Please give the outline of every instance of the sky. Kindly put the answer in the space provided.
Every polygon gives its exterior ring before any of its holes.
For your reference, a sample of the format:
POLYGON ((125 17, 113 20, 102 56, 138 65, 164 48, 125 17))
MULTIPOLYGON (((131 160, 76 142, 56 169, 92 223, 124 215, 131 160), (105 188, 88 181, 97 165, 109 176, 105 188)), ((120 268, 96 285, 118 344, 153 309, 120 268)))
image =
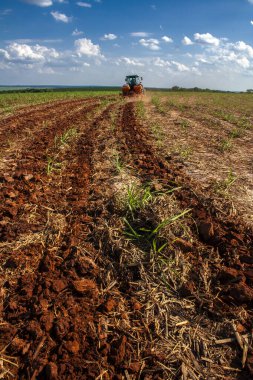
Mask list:
POLYGON ((122 85, 126 75, 137 74, 143 77, 143 85, 149 87, 170 87, 174 86, 207 88, 223 90, 242 91, 253 87, 253 0, 87 0, 83 1, 71 0, 0 0, 0 85, 122 85))

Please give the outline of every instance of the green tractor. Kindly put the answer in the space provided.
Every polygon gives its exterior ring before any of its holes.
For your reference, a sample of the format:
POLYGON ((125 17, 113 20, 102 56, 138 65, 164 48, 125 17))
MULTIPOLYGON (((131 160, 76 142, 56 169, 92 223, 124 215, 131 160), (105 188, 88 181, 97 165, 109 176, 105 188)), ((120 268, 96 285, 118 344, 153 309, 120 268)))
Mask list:
POLYGON ((143 80, 143 78, 138 76, 139 75, 128 75, 127 77, 126 75, 125 82, 126 82, 122 87, 122 92, 123 96, 131 96, 144 94, 144 88, 141 81, 143 80))

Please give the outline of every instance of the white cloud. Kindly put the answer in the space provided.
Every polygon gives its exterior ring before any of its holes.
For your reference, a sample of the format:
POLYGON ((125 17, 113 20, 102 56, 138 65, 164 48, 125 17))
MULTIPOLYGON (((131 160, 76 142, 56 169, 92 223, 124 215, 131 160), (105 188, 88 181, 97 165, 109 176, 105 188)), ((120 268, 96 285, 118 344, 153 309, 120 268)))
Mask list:
POLYGON ((16 39, 14 40, 6 40, 5 42, 9 44, 13 44, 11 43, 15 42, 19 44, 27 44, 40 43, 38 44, 45 43, 59 43, 63 41, 62 39, 16 39))
POLYGON ((148 37, 152 34, 151 33, 145 32, 133 32, 129 34, 133 37, 144 37, 142 38, 148 37))
POLYGON ((78 6, 87 8, 91 8, 93 6, 89 3, 87 3, 85 2, 80 1, 76 3, 78 6))
POLYGON ((68 23, 72 21, 72 17, 69 17, 66 15, 57 11, 52 11, 51 14, 56 21, 65 22, 63 23, 68 23))
POLYGON ((140 62, 140 60, 133 58, 123 57, 119 59, 116 62, 117 65, 119 65, 123 63, 124 64, 131 66, 143 67, 144 65, 144 63, 140 62))
POLYGON ((253 48, 249 45, 242 41, 239 41, 234 44, 230 44, 230 46, 231 46, 237 51, 244 52, 248 54, 250 58, 253 58, 253 48))
POLYGON ((159 44, 159 40, 151 38, 152 39, 143 39, 145 38, 141 39, 140 38, 139 43, 143 46, 149 48, 151 50, 155 50, 153 51, 160 50, 159 44))
POLYGON ((162 39, 164 42, 168 43, 172 43, 173 41, 173 39, 172 38, 167 36, 163 36, 162 39))
POLYGON ((253 4, 253 0, 249 0, 247 1, 251 4, 253 4))
POLYGON ((189 37, 185 36, 182 40, 182 44, 187 46, 195 44, 193 42, 189 37))
POLYGON ((253 67, 253 47, 247 44, 243 41, 239 41, 232 43, 225 39, 220 39, 220 45, 206 45, 204 53, 199 55, 194 55, 198 65, 203 64, 208 64, 212 70, 216 70, 234 73, 245 73, 246 70, 253 67))
POLYGON ((36 62, 49 61, 52 59, 57 59, 60 55, 55 49, 44 46, 37 44, 35 45, 21 44, 14 42, 7 46, 6 50, 1 49, 0 52, 6 60, 16 62, 14 61, 21 62, 36 62))
POLYGON ((253 25, 253 20, 250 21, 251 25, 253 25))
POLYGON ((10 60, 10 56, 7 50, 1 49, 0 50, 0 58, 1 56, 6 60, 10 60))
POLYGON ((72 36, 78 36, 83 34, 83 31, 79 31, 77 28, 72 32, 72 36))
POLYGON ((160 67, 167 67, 171 66, 171 64, 168 60, 164 60, 159 57, 157 57, 154 61, 154 65, 160 67))
POLYGON ((179 62, 175 61, 171 61, 171 62, 174 66, 179 72, 190 71, 189 67, 188 67, 185 65, 179 62))
POLYGON ((117 36, 115 34, 111 33, 107 34, 105 34, 102 38, 102 40, 113 40, 117 39, 117 36))
POLYGON ((210 62, 205 58, 200 55, 201 56, 196 56, 197 62, 195 62, 195 63, 198 67, 200 63, 207 64, 210 62))
POLYGON ((166 60, 162 59, 159 57, 158 57, 153 60, 154 67, 155 66, 163 68, 167 68, 170 72, 183 72, 190 71, 190 68, 188 67, 184 64, 173 60, 171 61, 166 60))
POLYGON ((102 56, 99 45, 94 45, 90 39, 83 38, 75 41, 76 52, 79 57, 84 56, 102 57, 102 56))
POLYGON ((26 44, 22 44, 14 43, 9 46, 9 52, 10 56, 14 59, 18 59, 27 61, 29 60, 34 61, 43 60, 44 58, 43 51, 42 53, 41 48, 39 45, 35 45, 35 47, 30 46, 26 44))
POLYGON ((213 34, 207 33, 202 34, 198 33, 195 33, 194 36, 194 38, 197 43, 210 45, 219 46, 220 42, 220 40, 212 35, 213 34))
POLYGON ((249 68, 250 66, 250 62, 248 58, 244 56, 245 57, 238 58, 236 61, 238 65, 245 69, 249 68))
POLYGON ((53 5, 53 1, 51 0, 22 0, 25 2, 29 4, 36 5, 42 7, 47 7, 53 5))

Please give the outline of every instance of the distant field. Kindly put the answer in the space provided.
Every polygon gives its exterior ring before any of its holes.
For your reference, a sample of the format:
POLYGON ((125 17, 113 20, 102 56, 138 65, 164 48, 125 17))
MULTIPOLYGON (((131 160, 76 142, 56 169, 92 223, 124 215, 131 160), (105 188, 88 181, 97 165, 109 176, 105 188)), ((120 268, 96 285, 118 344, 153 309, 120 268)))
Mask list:
POLYGON ((217 112, 221 111, 224 115, 228 112, 231 112, 231 118, 236 112, 242 116, 252 116, 253 94, 247 93, 230 93, 214 92, 174 91, 151 91, 149 92, 154 98, 156 97, 160 98, 168 106, 173 106, 179 109, 191 109, 197 112, 201 111, 203 109, 208 109, 214 112, 217 111, 217 112))
POLYGON ((106 90, 65 90, 61 91, 59 90, 55 91, 43 92, 28 92, 0 93, 0 114, 11 114, 17 109, 24 106, 31 105, 40 104, 53 101, 60 100, 74 99, 92 97, 97 96, 112 95, 119 92, 118 90, 104 89, 106 90))

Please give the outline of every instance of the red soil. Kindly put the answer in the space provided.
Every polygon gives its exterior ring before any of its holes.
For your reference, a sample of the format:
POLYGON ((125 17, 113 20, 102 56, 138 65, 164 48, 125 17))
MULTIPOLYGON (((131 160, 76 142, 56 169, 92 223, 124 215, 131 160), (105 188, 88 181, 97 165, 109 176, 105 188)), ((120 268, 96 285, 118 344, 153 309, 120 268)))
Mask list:
MULTIPOLYGON (((100 293, 101 269, 96 262, 102 263, 91 237, 97 214, 103 200, 98 189, 92 193, 93 205, 89 204, 92 181, 92 164, 94 148, 99 131, 101 120, 108 120, 113 104, 99 114, 98 110, 99 100, 73 101, 59 102, 55 105, 47 105, 4 119, 0 122, 1 134, 0 141, 5 141, 6 134, 14 139, 21 135, 24 127, 34 130, 34 135, 24 140, 18 151, 18 161, 13 153, 8 157, 8 147, 5 143, 8 160, 0 175, 1 191, 0 221, 1 235, 1 265, 3 269, 2 302, 1 347, 8 345, 5 353, 19 358, 19 371, 13 375, 18 379, 97 379, 104 373, 104 379, 122 379, 125 367, 137 380, 140 369, 137 353, 130 352, 127 336, 114 334, 108 339, 103 318, 117 307, 117 301, 107 293, 106 298, 100 293), (74 125, 79 132, 70 149, 55 152, 55 137, 74 125), (46 171, 46 161, 50 154, 65 164, 61 174, 54 172, 50 176, 46 171), (22 244, 24 237, 31 240, 29 244, 22 244), (33 218, 30 211, 35 209, 33 218), (93 121, 88 120, 92 113, 93 121)), ((190 208, 194 222, 191 227, 197 240, 208 247, 218 251, 225 261, 227 266, 214 265, 212 271, 214 292, 219 289, 219 298, 202 306, 214 316, 232 315, 242 304, 249 312, 253 304, 253 235, 240 222, 225 216, 221 220, 207 195, 199 194, 181 168, 156 156, 154 149, 149 142, 147 133, 136 120, 133 103, 129 102, 123 106, 122 116, 117 127, 125 138, 125 144, 121 143, 121 153, 132 157, 131 165, 136 168, 142 182, 159 179, 165 187, 183 186, 181 190, 175 193, 182 209, 190 208)), ((197 297, 195 278, 203 258, 196 254, 194 246, 181 240, 181 249, 189 255, 195 264, 196 273, 192 280, 181 289, 182 296, 197 297)), ((137 315, 142 306, 136 299, 131 305, 133 312, 137 315)), ((144 379, 163 378, 151 371, 144 379)), ((245 318, 245 328, 253 328, 249 318, 245 318)), ((248 365, 252 359, 252 353, 248 354, 248 365)), ((151 370, 153 361, 151 353, 149 366, 151 370)))

